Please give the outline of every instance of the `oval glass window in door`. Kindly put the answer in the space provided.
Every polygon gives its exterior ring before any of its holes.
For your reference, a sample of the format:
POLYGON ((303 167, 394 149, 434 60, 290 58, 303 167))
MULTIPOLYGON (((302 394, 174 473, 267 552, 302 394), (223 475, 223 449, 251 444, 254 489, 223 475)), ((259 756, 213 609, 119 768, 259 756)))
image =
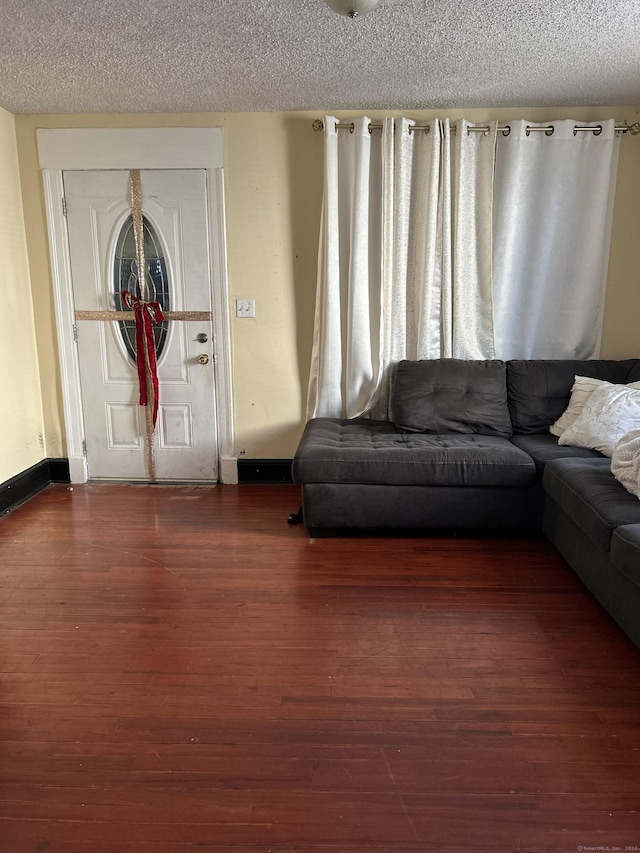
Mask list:
MULTIPOLYGON (((116 241, 113 269, 113 284, 116 310, 128 310, 122 301, 122 291, 127 290, 140 298, 141 294, 137 264, 133 220, 130 215, 123 225, 116 241)), ((161 243, 159 238, 150 222, 143 216, 143 221, 148 299, 159 303, 163 311, 171 311, 167 268, 161 243)), ((136 363, 136 338, 135 321, 131 320, 118 321, 119 330, 127 352, 132 361, 136 363)), ((168 325, 166 321, 161 324, 154 324, 154 332, 156 357, 159 358, 166 342, 168 325)))

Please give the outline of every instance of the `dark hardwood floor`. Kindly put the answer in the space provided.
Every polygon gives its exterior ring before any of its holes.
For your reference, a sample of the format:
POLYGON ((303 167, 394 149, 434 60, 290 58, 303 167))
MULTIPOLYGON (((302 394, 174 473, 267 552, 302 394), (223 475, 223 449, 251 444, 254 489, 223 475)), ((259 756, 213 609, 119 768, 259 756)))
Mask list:
POLYGON ((238 851, 245 853, 483 853, 640 849, 640 653, 613 623, 553 549, 543 539, 385 536, 309 540, 303 527, 290 527, 285 519, 299 504, 298 488, 287 486, 193 487, 92 485, 52 487, 0 521, 0 853, 168 853, 238 851))

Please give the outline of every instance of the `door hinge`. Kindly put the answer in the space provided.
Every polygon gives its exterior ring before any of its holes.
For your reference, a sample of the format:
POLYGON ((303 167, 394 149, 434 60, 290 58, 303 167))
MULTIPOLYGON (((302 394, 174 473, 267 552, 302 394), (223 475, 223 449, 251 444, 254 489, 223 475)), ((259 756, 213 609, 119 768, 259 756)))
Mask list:
POLYGON ((66 199, 63 195, 62 200, 62 208, 63 216, 67 218, 67 204, 66 199))
POLYGON ((87 444, 86 440, 83 440, 82 443, 82 450, 83 456, 87 457, 87 444))
POLYGON ((73 340, 78 343, 78 329, 77 324, 73 324, 73 340))

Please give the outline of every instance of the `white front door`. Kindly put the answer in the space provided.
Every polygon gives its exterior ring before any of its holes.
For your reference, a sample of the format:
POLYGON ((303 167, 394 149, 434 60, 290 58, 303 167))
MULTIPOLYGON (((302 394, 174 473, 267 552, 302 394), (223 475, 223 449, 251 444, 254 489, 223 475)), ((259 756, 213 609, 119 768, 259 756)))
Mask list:
MULTIPOLYGON (((211 319, 191 320, 171 320, 155 329, 159 387, 159 409, 154 444, 157 481, 216 482, 218 453, 214 385, 213 325, 211 319)), ((148 480, 144 409, 138 405, 139 386, 135 358, 135 324, 101 319, 76 319, 76 327, 87 462, 89 479, 148 480)), ((150 301, 159 301, 165 311, 211 313, 212 297, 207 212, 206 171, 190 170, 142 170, 142 199, 150 301)), ((137 275, 129 198, 129 173, 125 171, 65 171, 63 175, 66 204, 74 307, 76 311, 93 312, 121 310, 120 291, 135 288, 137 275)))

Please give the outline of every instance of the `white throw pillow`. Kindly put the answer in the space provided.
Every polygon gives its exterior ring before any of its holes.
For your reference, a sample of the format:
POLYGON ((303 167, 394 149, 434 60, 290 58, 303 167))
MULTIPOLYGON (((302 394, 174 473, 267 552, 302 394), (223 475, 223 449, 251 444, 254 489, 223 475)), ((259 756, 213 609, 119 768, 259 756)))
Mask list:
POLYGON ((618 443, 611 457, 611 472, 622 485, 632 494, 640 499, 640 428, 626 434, 618 443))
POLYGON ((579 416, 586 402, 596 388, 604 384, 613 384, 598 379, 576 375, 572 388, 570 400, 567 408, 561 416, 549 429, 550 433, 557 436, 561 436, 564 431, 573 425, 575 421, 579 416))
MULTIPOLYGON (((580 415, 587 401, 595 389, 604 385, 608 385, 613 387, 613 383, 602 380, 584 376, 576 375, 569 403, 566 410, 561 416, 549 429, 550 433, 557 436, 561 436, 565 430, 569 429, 580 415)), ((640 382, 635 382, 628 385, 621 385, 616 387, 636 389, 640 389, 640 382)))
POLYGON ((570 428, 564 431, 557 444, 578 446, 597 450, 610 457, 619 440, 630 431, 640 428, 640 390, 623 385, 613 385, 608 383, 595 389, 585 403, 581 413, 570 428))

